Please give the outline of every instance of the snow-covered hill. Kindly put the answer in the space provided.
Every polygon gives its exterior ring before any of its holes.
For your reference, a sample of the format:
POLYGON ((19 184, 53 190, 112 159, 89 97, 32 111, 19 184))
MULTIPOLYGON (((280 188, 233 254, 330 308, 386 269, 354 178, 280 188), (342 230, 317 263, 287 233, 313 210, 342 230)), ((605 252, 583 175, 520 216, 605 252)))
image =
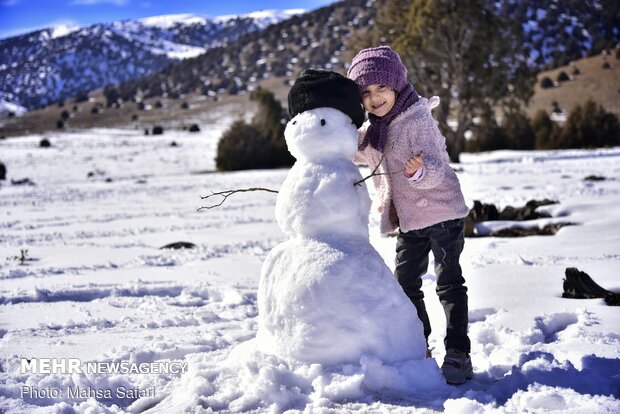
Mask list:
POLYGON ((63 25, 36 31, 28 34, 0 40, 0 99, 20 104, 30 108, 40 106, 63 99, 80 95, 109 84, 114 84, 138 78, 161 70, 169 64, 200 55, 210 48, 233 42, 242 35, 263 29, 269 25, 303 12, 303 10, 295 9, 282 11, 270 10, 243 15, 212 17, 184 14, 161 16, 93 25, 85 27, 63 25))
MULTIPOLYGON (((620 149, 519 152, 507 151, 463 156, 458 175, 468 202, 478 200, 499 205, 523 205, 527 200, 549 198, 560 202, 543 208, 553 216, 535 224, 572 221, 554 236, 466 239, 462 261, 470 298, 469 311, 474 379, 463 386, 441 386, 423 393, 398 388, 404 379, 371 356, 341 369, 316 364, 293 366, 276 359, 258 359, 244 345, 257 334, 257 288, 262 261, 274 246, 286 239, 275 221, 275 194, 261 192, 232 195, 220 208, 196 211, 209 202, 198 197, 214 191, 252 187, 279 189, 288 171, 284 169, 223 173, 196 174, 213 168, 217 139, 234 119, 222 112, 206 133, 183 132, 148 137, 134 130, 96 130, 46 135, 52 146, 40 149, 41 134, 0 141, 8 182, 0 181, 0 411, 12 414, 88 412, 99 413, 141 412, 149 408, 162 413, 225 412, 358 413, 497 413, 550 412, 581 414, 620 413, 620 345, 618 308, 607 306, 602 299, 574 300, 561 298, 564 269, 578 266, 606 289, 619 290, 620 238, 620 149), (189 369, 171 374, 151 372, 48 374, 23 373, 19 361, 28 358, 71 358, 111 365, 126 363, 153 369, 155 364, 176 362, 189 369), (194 249, 171 250, 159 248, 177 240, 195 243, 194 249), (102 394, 91 399, 67 394, 76 387, 91 393, 99 389, 102 394), (590 175, 607 177, 601 181, 584 181, 590 175), (117 391, 137 389, 143 393, 130 395, 117 391)), ((431 261, 423 286, 433 327, 430 343, 439 362, 443 357, 444 312, 436 297, 434 265, 431 261)), ((393 267, 396 239, 378 237, 378 214, 373 207, 370 220, 371 242, 389 266, 393 267)))

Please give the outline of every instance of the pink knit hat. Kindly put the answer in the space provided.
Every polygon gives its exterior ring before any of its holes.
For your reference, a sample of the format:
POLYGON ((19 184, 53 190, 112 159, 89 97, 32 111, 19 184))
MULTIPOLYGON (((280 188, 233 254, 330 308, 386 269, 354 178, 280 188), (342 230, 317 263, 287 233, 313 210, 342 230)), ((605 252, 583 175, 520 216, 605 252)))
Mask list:
POLYGON ((401 61, 400 56, 388 46, 380 46, 373 48, 368 48, 361 51, 355 56, 348 71, 347 76, 356 82, 360 90, 362 91, 372 84, 382 84, 390 87, 399 92, 408 84, 407 77, 407 70, 401 61))

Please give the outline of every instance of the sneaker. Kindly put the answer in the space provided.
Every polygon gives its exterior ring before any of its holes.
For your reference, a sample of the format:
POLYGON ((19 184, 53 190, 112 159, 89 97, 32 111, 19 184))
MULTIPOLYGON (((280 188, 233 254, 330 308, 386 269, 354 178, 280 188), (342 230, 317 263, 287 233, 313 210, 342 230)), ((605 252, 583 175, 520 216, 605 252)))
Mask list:
POLYGON ((459 385, 464 383, 473 377, 473 371, 471 361, 469 354, 453 348, 448 349, 441 368, 447 383, 453 385, 459 385))

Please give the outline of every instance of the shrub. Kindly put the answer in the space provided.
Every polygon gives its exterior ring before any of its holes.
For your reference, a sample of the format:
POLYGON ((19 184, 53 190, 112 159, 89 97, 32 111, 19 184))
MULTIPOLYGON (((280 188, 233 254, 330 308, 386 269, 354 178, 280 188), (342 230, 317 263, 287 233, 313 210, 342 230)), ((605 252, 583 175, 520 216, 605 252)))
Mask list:
POLYGON ((42 148, 46 148, 51 147, 51 142, 46 138, 44 138, 40 140, 39 145, 42 148))
POLYGON ((63 129, 65 125, 64 121, 61 119, 59 119, 56 124, 56 127, 59 129, 63 129))
POLYGON ((516 111, 507 113, 502 121, 501 126, 505 139, 505 149, 526 150, 530 150, 534 148, 536 137, 534 130, 531 125, 530 121, 523 113, 516 111))
POLYGON ((76 95, 74 102, 75 103, 87 102, 89 99, 89 98, 88 94, 81 94, 77 96, 76 95))
POLYGON ((106 99, 106 107, 109 108, 122 101, 119 90, 116 87, 112 86, 106 86, 103 92, 106 99))
POLYGON ((6 174, 7 170, 5 165, 1 162, 0 163, 0 180, 6 180, 6 174))
POLYGON ((234 83, 229 84, 229 85, 226 89, 229 95, 238 95, 240 91, 240 89, 237 84, 233 82, 234 83))
POLYGON ((257 127, 239 120, 233 123, 229 129, 224 133, 218 144, 216 160, 216 166, 218 170, 229 171, 251 169, 270 168, 277 165, 276 152, 275 148, 271 142, 259 131, 257 127))
POLYGON ((193 124, 188 128, 189 132, 200 132, 200 129, 198 125, 197 124, 193 124))
POLYGON ((164 132, 164 130, 162 126, 154 126, 152 129, 152 135, 162 135, 164 132))
POLYGON ((258 87, 249 98, 258 102, 258 109, 250 124, 240 121, 234 122, 222 137, 218 145, 218 154, 216 158, 216 168, 225 171, 264 168, 272 168, 293 165, 294 159, 288 151, 284 137, 285 114, 281 106, 272 93, 258 87))
POLYGON ((602 106, 589 99, 582 105, 577 105, 569 114, 564 126, 559 133, 554 135, 554 144, 556 148, 588 148, 620 145, 620 125, 617 116, 611 113, 606 112, 602 106))
POLYGON ((540 86, 545 89, 554 87, 554 83, 553 82, 549 77, 545 76, 542 80, 541 79, 540 86))
POLYGON ((572 72, 573 75, 580 75, 581 73, 580 69, 576 66, 574 66, 572 72))
POLYGON ((563 71, 562 71, 558 74, 557 81, 560 82, 566 81, 570 80, 569 76, 563 71))

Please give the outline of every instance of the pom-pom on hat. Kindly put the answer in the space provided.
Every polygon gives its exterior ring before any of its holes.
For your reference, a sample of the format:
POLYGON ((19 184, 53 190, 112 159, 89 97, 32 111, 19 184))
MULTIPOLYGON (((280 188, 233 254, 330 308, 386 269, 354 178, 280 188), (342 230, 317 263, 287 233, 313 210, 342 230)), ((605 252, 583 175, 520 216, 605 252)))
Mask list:
POLYGON ((388 46, 381 46, 377 47, 364 49, 357 54, 352 61, 347 74, 348 77, 356 82, 361 91, 365 90, 369 85, 378 84, 387 85, 398 92, 402 91, 408 83, 407 76, 407 69, 403 64, 398 54, 388 46))
POLYGON ((335 72, 317 69, 306 69, 299 76, 291 88, 288 95, 288 107, 290 115, 293 117, 305 111, 322 107, 329 107, 339 110, 349 116, 358 129, 364 123, 364 110, 362 106, 358 87, 355 82, 335 72))

